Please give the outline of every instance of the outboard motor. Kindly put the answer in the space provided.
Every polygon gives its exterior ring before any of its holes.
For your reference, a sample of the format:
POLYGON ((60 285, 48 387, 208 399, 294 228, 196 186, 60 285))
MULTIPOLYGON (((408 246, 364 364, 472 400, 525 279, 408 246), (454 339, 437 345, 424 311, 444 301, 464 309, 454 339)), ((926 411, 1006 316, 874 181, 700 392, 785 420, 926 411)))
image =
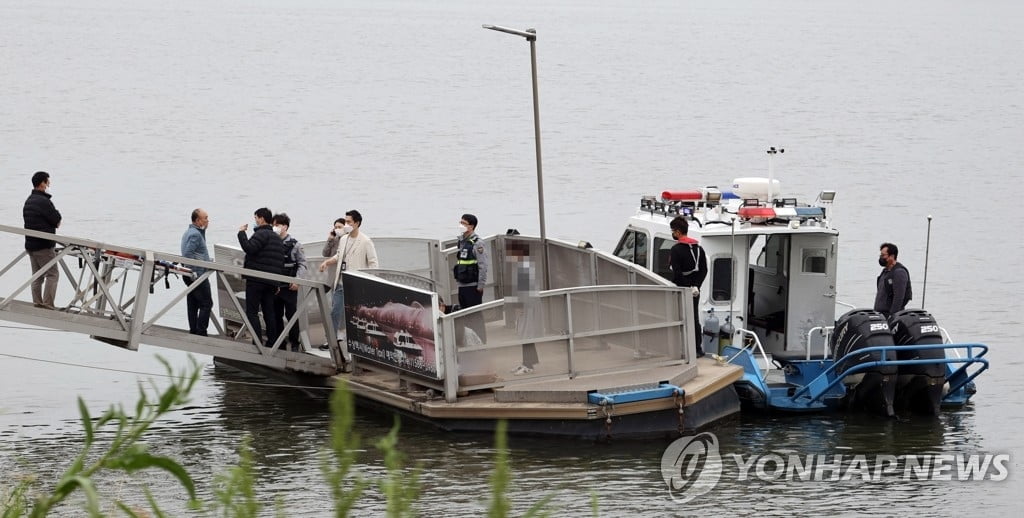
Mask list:
MULTIPOLYGON (((942 363, 902 365, 898 368, 898 377, 896 407, 902 409, 908 408, 913 411, 929 415, 935 415, 939 413, 945 379, 946 365, 942 363)), ((897 351, 897 359, 902 360, 941 360, 945 358, 945 351, 941 349, 915 349, 908 346, 914 345, 943 344, 944 340, 938 325, 932 315, 922 309, 908 309, 895 313, 891 318, 891 326, 895 344, 901 346, 897 351)))
MULTIPOLYGON (((841 375, 857 365, 882 360, 882 352, 869 352, 857 354, 858 350, 870 347, 895 345, 889 324, 881 313, 868 309, 854 309, 841 316, 836 322, 830 341, 831 356, 837 361, 836 372, 841 375)), ((896 365, 879 365, 853 375, 846 376, 843 382, 847 385, 848 391, 846 402, 851 407, 863 408, 881 413, 890 417, 895 415, 894 408, 897 369, 896 365)), ((896 351, 889 351, 884 355, 887 360, 896 360, 896 351)))

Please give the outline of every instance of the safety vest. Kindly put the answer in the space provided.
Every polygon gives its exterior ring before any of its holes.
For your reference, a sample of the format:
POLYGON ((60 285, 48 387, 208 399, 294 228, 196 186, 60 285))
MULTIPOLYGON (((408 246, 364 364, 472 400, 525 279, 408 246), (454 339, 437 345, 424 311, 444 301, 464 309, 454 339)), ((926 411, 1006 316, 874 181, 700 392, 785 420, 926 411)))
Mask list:
POLYGON ((479 238, 474 234, 468 238, 460 240, 457 255, 457 261, 453 272, 456 280, 461 283, 468 284, 478 282, 479 278, 479 269, 478 260, 474 250, 475 245, 479 238))
POLYGON ((477 264, 478 262, 474 249, 478 238, 475 234, 468 238, 460 241, 460 248, 457 257, 457 264, 462 265, 477 264))
POLYGON ((285 259, 283 271, 284 275, 295 277, 298 271, 298 262, 293 257, 293 252, 294 248, 298 242, 294 237, 290 236, 284 241, 285 253, 284 255, 285 259))

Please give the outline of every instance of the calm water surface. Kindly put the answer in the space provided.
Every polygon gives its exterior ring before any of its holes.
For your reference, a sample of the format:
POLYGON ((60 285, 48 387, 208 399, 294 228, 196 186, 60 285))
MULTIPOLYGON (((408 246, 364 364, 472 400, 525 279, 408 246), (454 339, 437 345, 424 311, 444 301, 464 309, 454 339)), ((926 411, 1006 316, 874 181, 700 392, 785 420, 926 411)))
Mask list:
MULTIPOLYGON (((1002 482, 765 482, 724 479, 711 494, 683 506, 672 502, 658 472, 664 442, 598 444, 521 438, 513 441, 514 505, 519 510, 554 492, 553 510, 589 514, 591 492, 597 495, 603 515, 814 514, 944 515, 1011 512, 1022 489, 1019 431, 1024 425, 1017 351, 1022 330, 1022 223, 1024 85, 1024 7, 1014 2, 813 2, 801 0, 700 2, 443 2, 179 2, 47 1, 28 3, 0 0, 0 220, 17 225, 32 171, 52 172, 54 200, 65 217, 62 233, 175 252, 190 209, 200 205, 211 212, 210 242, 227 243, 260 205, 289 212, 298 238, 316 241, 345 209, 360 209, 368 235, 449 238, 462 212, 477 213, 481 231, 538 233, 528 47, 522 40, 480 29, 483 22, 537 29, 548 234, 610 249, 641 194, 730 182, 733 177, 765 174, 767 145, 787 148, 775 169, 786 191, 808 199, 825 187, 838 190, 836 217, 841 233, 839 299, 864 306, 872 301, 878 242, 896 241, 921 296, 928 214, 933 215, 926 306, 957 340, 987 342, 994 367, 981 379, 975 404, 935 419, 881 420, 863 416, 735 417, 715 427, 723 453, 750 454, 768 452, 881 454, 1011 452, 1011 478, 1002 482)), ((157 353, 183 367, 185 356, 145 347, 133 354, 70 333, 0 327, 0 476, 4 487, 22 473, 59 474, 81 442, 75 399, 79 394, 97 411, 115 402, 133 403, 137 381, 162 372, 157 353)), ((150 447, 182 459, 207 493, 213 477, 234 462, 241 437, 252 435, 260 472, 259 489, 268 504, 280 497, 292 516, 324 516, 328 497, 318 472, 318 453, 327 438, 326 402, 294 391, 264 386, 206 364, 192 404, 152 431, 150 447)), ((424 468, 422 514, 473 515, 484 513, 493 450, 488 436, 449 434, 404 422, 401 447, 424 468)), ((108 495, 131 499, 143 481, 181 515, 180 489, 166 476, 104 480, 108 495)), ((367 444, 388 431, 391 416, 360 411, 357 428, 367 444)), ((378 453, 368 445, 359 468, 370 476, 383 470, 378 453)), ((4 265, 22 249, 17 239, 0 238, 4 265)), ((363 515, 384 513, 374 490, 360 504, 363 515)))

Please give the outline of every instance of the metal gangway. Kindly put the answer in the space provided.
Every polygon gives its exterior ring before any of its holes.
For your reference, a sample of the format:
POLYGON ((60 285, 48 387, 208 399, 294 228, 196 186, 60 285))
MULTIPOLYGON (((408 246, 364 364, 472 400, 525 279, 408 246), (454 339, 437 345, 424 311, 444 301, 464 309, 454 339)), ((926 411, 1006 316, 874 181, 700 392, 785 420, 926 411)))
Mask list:
POLYGON ((56 257, 33 275, 24 246, 18 246, 19 253, 0 270, 0 320, 85 334, 100 341, 135 351, 143 344, 254 364, 290 373, 327 377, 337 374, 342 364, 341 349, 332 346, 330 355, 288 351, 286 347, 288 332, 293 326, 303 326, 304 350, 311 351, 318 345, 309 343, 306 322, 316 322, 324 329, 316 334, 336 343, 335 331, 330 324, 330 288, 322 282, 248 270, 234 264, 194 260, 167 253, 0 225, 0 233, 9 241, 16 237, 31 236, 56 241, 56 257), (285 324, 279 338, 270 348, 255 344, 253 326, 245 315, 244 301, 237 287, 244 286, 244 276, 300 285, 296 315, 285 324), (190 335, 184 314, 168 317, 174 307, 184 308, 186 296, 204 280, 216 280, 217 290, 228 288, 233 296, 220 298, 221 310, 237 315, 237 325, 225 327, 215 313, 211 314, 211 323, 218 333, 206 336, 190 335), (45 274, 50 267, 58 267, 61 273, 56 310, 33 305, 29 289, 33 281, 45 274), (191 272, 195 266, 207 270, 197 277, 191 272), (186 286, 181 277, 192 277, 196 281, 186 286), (67 300, 67 286, 73 291, 67 300))
POLYGON ((0 270, 0 320, 85 334, 99 341, 134 351, 142 344, 211 356, 239 368, 262 367, 264 373, 303 375, 303 383, 331 384, 333 376, 350 371, 350 381, 384 375, 437 391, 451 404, 462 394, 509 388, 495 397, 525 398, 554 396, 542 383, 570 383, 577 378, 670 368, 674 379, 685 381, 696 375, 689 291, 679 288, 652 272, 582 244, 510 234, 483 238, 490 260, 490 277, 484 285, 484 304, 445 314, 440 311, 441 298, 451 305, 459 299, 451 271, 457 260, 454 243, 412 238, 374 238, 383 268, 345 273, 345 279, 373 288, 363 293, 373 299, 385 292, 423 301, 403 308, 425 316, 436 342, 426 348, 434 352, 434 368, 427 369, 426 357, 408 356, 390 344, 403 326, 378 314, 378 321, 391 335, 375 341, 353 330, 353 321, 383 309, 346 290, 348 333, 344 350, 330 321, 332 271, 319 272, 321 242, 305 243, 308 273, 301 279, 243 269, 244 254, 237 246, 213 244, 214 263, 189 259, 177 255, 0 225, 0 238, 17 244, 15 257, 0 270), (245 276, 299 285, 297 311, 271 347, 258 346, 244 308, 245 276), (216 335, 190 335, 183 312, 186 296, 199 282, 186 285, 181 278, 212 281, 216 309, 210 316, 216 335), (61 269, 57 310, 33 306, 28 287, 51 266, 61 269), (24 235, 56 241, 56 258, 33 275, 23 245, 24 235), (509 248, 529 251, 538 290, 527 305, 514 288, 523 265, 510 259, 509 248), (534 349, 545 361, 533 373, 506 372, 521 361, 524 348, 534 349), (299 325, 303 352, 291 352, 285 346, 288 330, 299 325), (519 388, 528 384, 545 388, 532 395, 519 388), (207 270, 196 278, 194 267, 207 270), (328 351, 318 349, 326 342, 328 351))

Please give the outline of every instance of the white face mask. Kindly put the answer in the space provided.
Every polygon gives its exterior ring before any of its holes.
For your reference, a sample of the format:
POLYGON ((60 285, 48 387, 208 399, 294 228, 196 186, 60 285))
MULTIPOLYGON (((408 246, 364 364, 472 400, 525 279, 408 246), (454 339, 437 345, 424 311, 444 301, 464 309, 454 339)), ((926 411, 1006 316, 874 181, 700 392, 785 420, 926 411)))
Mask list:
POLYGON ((468 230, 468 227, 465 226, 460 224, 458 227, 458 232, 460 236, 464 235, 468 230))
POLYGON ((273 231, 277 234, 281 235, 283 233, 284 229, 284 227, 282 226, 274 226, 273 229, 273 231))
POLYGON ((341 232, 344 234, 350 234, 354 229, 355 228, 351 225, 346 224, 342 229, 341 232))

